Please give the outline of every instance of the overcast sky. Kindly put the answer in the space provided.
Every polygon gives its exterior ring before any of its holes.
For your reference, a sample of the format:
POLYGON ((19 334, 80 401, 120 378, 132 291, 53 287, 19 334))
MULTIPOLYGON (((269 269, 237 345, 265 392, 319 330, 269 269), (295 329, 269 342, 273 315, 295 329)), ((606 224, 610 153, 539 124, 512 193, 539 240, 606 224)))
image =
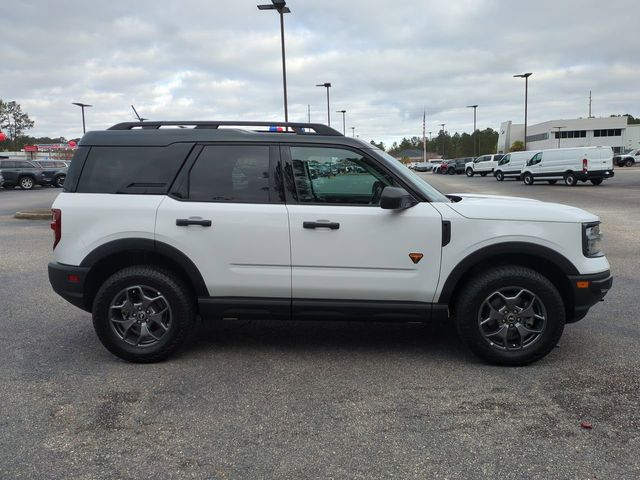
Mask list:
MULTIPOLYGON (((474 114, 465 105, 478 104, 478 128, 499 128, 501 121, 523 122, 524 80, 511 77, 516 73, 533 72, 529 85, 529 123, 588 116, 588 92, 592 89, 594 116, 627 113, 640 117, 640 1, 634 0, 449 0, 445 1, 311 0, 288 0, 292 13, 285 16, 290 121, 307 121, 307 104, 311 105, 311 121, 327 123, 325 90, 314 85, 331 81, 331 120, 334 127, 342 128, 341 116, 334 111, 347 109, 347 131, 354 127, 363 140, 382 140, 388 144, 405 136, 422 135, 422 107, 427 111, 427 130, 436 133, 445 122, 447 132, 472 132, 474 114)), ((81 111, 70 102, 83 102, 95 105, 87 111, 87 129, 102 129, 121 121, 135 120, 130 105, 134 104, 142 116, 154 120, 283 120, 279 19, 275 11, 257 11, 255 0, 105 1, 25 0, 4 5, 0 16, 1 50, 0 99, 17 101, 36 123, 31 135, 76 137, 81 135, 81 111)))

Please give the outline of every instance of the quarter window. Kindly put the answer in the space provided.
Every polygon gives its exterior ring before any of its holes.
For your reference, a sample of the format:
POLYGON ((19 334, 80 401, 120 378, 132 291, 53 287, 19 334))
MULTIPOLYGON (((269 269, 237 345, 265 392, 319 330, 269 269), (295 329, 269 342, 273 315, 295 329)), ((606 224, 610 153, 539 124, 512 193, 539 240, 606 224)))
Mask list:
POLYGON ((343 149, 307 147, 291 147, 292 171, 298 202, 310 203, 358 205, 379 205, 381 193, 384 187, 394 184, 393 179, 382 171, 369 160, 355 152, 343 149))
POLYGON ((189 198, 196 201, 211 202, 256 203, 269 203, 270 196, 269 175, 269 146, 253 146, 221 145, 219 146, 206 146, 201 153, 190 171, 189 180, 189 198))

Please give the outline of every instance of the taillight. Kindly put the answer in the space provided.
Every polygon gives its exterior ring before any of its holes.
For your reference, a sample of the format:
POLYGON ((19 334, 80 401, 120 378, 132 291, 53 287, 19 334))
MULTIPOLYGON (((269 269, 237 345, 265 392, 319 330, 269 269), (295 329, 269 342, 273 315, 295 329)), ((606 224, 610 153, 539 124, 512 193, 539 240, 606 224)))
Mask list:
POLYGON ((54 233, 54 238, 53 249, 55 249, 61 238, 61 209, 52 209, 52 220, 50 226, 54 233))
POLYGON ((585 174, 588 170, 588 161, 585 157, 582 162, 582 169, 585 174))

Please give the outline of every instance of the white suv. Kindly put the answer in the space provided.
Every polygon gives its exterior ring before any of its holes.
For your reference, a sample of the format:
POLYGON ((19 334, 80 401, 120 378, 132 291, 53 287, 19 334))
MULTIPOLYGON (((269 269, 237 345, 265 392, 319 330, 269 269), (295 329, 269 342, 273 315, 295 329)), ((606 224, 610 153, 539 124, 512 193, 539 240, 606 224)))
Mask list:
POLYGON ((96 333, 108 350, 129 361, 150 362, 167 357, 183 343, 197 318, 395 321, 413 322, 452 318, 463 341, 481 358, 496 364, 521 365, 540 359, 554 348, 566 324, 584 317, 591 306, 602 299, 612 284, 609 265, 600 248, 599 218, 581 209, 524 199, 477 195, 444 195, 381 150, 322 125, 289 123, 277 131, 272 122, 148 122, 119 124, 106 131, 88 132, 83 138, 69 170, 63 190, 53 205, 54 261, 49 264, 49 279, 55 291, 74 305, 92 313, 96 333))
POLYGON ((493 172, 499 161, 504 155, 502 154, 493 154, 489 155, 483 155, 476 158, 471 162, 465 163, 465 172, 468 177, 472 177, 476 173, 477 173, 484 177, 488 174, 493 172))

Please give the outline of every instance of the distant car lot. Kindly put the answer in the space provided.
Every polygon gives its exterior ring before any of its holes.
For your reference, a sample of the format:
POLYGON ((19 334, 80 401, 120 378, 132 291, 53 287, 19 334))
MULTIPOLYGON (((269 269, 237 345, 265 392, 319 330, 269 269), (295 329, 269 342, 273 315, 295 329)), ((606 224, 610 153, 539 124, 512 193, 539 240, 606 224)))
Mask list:
POLYGON ((0 478, 36 478, 108 478, 277 478, 487 478, 638 478, 640 465, 637 455, 637 400, 640 394, 639 305, 636 299, 640 286, 640 168, 624 168, 599 187, 581 183, 574 188, 517 182, 498 182, 492 177, 419 174, 442 191, 524 196, 579 206, 601 216, 607 241, 606 250, 616 280, 610 294, 583 321, 567 328, 561 344, 547 359, 527 368, 507 369, 486 366, 467 353, 447 325, 346 324, 338 322, 283 323, 229 322, 201 325, 190 347, 170 362, 136 367, 117 360, 104 350, 94 336, 89 315, 71 307, 51 291, 46 276, 52 238, 47 221, 14 221, 8 215, 23 208, 48 208, 60 189, 0 190, 0 305, 4 305, 0 321, 0 373, 3 434, 0 438, 0 478), (593 429, 580 428, 581 421, 591 422, 593 429))

